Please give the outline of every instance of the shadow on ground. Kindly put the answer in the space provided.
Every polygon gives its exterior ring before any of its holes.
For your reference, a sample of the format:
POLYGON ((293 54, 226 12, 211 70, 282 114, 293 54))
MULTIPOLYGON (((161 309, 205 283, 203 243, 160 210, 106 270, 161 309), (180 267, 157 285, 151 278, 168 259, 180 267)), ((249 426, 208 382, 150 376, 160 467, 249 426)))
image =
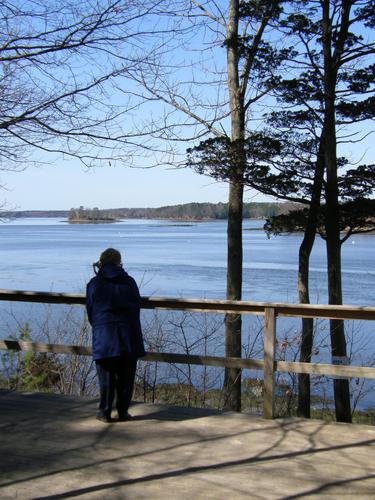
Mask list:
POLYGON ((2 432, 0 452, 3 458, 1 462, 0 498, 7 498, 102 498, 106 496, 113 498, 227 498, 292 499, 318 495, 321 499, 326 495, 331 497, 372 498, 375 491, 375 468, 373 461, 375 446, 375 428, 345 424, 331 424, 294 418, 270 421, 246 415, 148 404, 134 404, 131 411, 135 418, 130 421, 105 424, 95 419, 96 405, 95 400, 47 394, 4 392, 0 393, 0 428, 2 432))

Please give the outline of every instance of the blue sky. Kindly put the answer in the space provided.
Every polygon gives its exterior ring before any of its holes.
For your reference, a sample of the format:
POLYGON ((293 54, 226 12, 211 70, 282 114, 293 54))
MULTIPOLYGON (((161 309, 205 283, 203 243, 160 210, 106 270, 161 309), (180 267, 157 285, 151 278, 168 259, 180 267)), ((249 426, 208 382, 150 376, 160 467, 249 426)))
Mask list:
MULTIPOLYGON (((223 182, 217 182, 208 177, 197 174, 189 169, 173 169, 160 166, 147 169, 133 168, 119 165, 88 169, 77 163, 57 159, 52 163, 37 167, 29 167, 23 171, 17 172, 2 171, 0 175, 1 195, 1 203, 9 210, 65 210, 82 205, 89 208, 96 206, 100 208, 139 207, 154 207, 194 202, 226 202, 228 197, 228 185, 223 182)), ((374 148, 373 134, 360 144, 345 146, 345 152, 354 163, 374 163, 374 148)), ((275 201, 270 198, 250 190, 245 193, 245 201, 275 201)))
MULTIPOLYGON (((228 197, 228 187, 226 183, 220 183, 187 169, 173 170, 162 166, 148 169, 140 169, 123 166, 107 166, 88 170, 74 160, 65 160, 61 158, 44 157, 35 159, 51 163, 36 167, 30 167, 20 172, 0 171, 0 184, 3 188, 0 194, 0 206, 4 205, 6 209, 21 210, 30 210, 67 209, 78 206, 106 208, 125 207, 152 207, 192 202, 226 202, 228 197)), ((221 86, 217 76, 225 65, 222 46, 217 44, 209 45, 210 50, 200 51, 204 40, 200 37, 211 36, 209 30, 204 36, 192 32, 188 43, 182 49, 177 40, 172 39, 174 72, 170 79, 172 83, 170 88, 174 88, 176 74, 181 81, 177 82, 182 95, 191 95, 191 81, 204 82, 211 85, 198 85, 193 89, 196 93, 189 103, 191 110, 201 114, 209 123, 215 115, 215 106, 210 107, 207 103, 226 100, 225 85, 221 86), (196 64, 192 64, 191 59, 196 60, 196 64)), ((147 101, 145 106, 139 105, 139 112, 130 112, 126 115, 130 133, 133 123, 142 131, 147 130, 147 124, 151 117, 164 120, 165 116, 174 120, 174 112, 167 108, 164 115, 163 105, 154 101, 147 101)), ((339 154, 346 154, 354 165, 361 163, 373 163, 375 154, 374 143, 374 135, 368 135, 362 143, 349 143, 339 146, 339 154)), ((185 125, 172 131, 184 138, 195 132, 199 137, 201 129, 193 127, 188 119, 177 117, 177 122, 185 125)), ((259 109, 251 107, 252 129, 261 126, 260 116, 265 111, 261 105, 259 109)), ((349 138, 356 140, 370 132, 374 133, 373 126, 359 124, 357 128, 358 136, 349 138)), ((245 201, 263 201, 270 199, 250 191, 245 194, 245 201)), ((112 88, 112 99, 118 107, 122 103, 120 90, 112 88)), ((127 80, 123 83, 125 89, 142 95, 142 91, 127 80)), ((177 147, 183 153, 190 144, 181 142, 177 147)), ((219 125, 228 128, 227 132, 230 136, 227 120, 223 118, 219 125)), ((167 63, 171 64, 171 53, 167 52, 167 63)), ((163 88, 164 74, 161 81, 155 79, 163 88)), ((123 98, 126 103, 127 96, 126 91, 123 98)), ((160 164, 165 159, 159 156, 160 164)), ((341 135, 345 135, 347 131, 341 131, 341 135)), ((165 78, 168 82, 168 70, 165 78)))
POLYGON ((97 168, 89 170, 79 165, 56 161, 54 165, 47 165, 37 168, 31 167, 21 172, 1 172, 1 183, 6 189, 1 191, 1 197, 9 209, 22 210, 36 209, 40 210, 53 209, 68 209, 82 205, 86 207, 112 208, 121 207, 152 207, 191 202, 199 202, 208 201, 212 202, 227 201, 227 183, 218 183, 207 177, 199 175, 187 169, 175 170, 158 167, 150 169, 129 168, 122 166, 97 168))

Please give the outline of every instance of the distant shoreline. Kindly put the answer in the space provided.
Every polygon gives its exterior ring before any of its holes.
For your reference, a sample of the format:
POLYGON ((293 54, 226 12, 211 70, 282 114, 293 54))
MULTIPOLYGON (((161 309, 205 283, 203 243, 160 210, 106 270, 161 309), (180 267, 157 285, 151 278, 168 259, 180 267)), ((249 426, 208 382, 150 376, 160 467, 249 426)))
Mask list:
MULTIPOLYGON (((167 220, 187 222, 207 221, 216 220, 226 220, 228 217, 228 203, 188 203, 186 204, 166 206, 154 208, 120 208, 100 209, 96 208, 92 209, 81 206, 79 209, 61 210, 37 210, 3 211, 0 215, 4 218, 39 218, 43 217, 50 218, 54 217, 70 219, 76 223, 91 223, 86 221, 92 219, 101 223, 107 222, 107 219, 113 219, 117 221, 125 219, 142 219, 167 220)), ((249 219, 260 220, 283 213, 287 213, 291 210, 297 208, 296 204, 286 202, 282 203, 274 202, 252 202, 248 203, 244 203, 243 212, 243 219, 249 219)))
MULTIPOLYGON (((10 215, 7 213, 6 215, 0 214, 0 217, 4 219, 54 219, 59 218, 61 223, 77 224, 118 223, 127 220, 153 220, 175 222, 177 226, 180 223, 184 225, 190 225, 202 222, 215 222, 226 221, 228 218, 199 218, 183 217, 179 218, 173 217, 158 217, 154 216, 144 217, 128 216, 110 220, 106 219, 90 220, 80 219, 82 220, 69 220, 68 216, 62 215, 10 215)), ((244 217, 243 220, 264 220, 264 217, 244 217)))

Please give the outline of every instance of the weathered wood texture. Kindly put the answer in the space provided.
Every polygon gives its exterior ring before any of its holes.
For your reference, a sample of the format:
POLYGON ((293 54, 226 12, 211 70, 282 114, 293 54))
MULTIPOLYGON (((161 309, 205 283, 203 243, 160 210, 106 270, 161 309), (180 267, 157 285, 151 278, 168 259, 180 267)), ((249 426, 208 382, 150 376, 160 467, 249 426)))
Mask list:
POLYGON ((263 409, 265 418, 273 418, 274 414, 275 398, 275 376, 274 378, 275 369, 276 332, 276 317, 274 308, 266 308, 265 313, 265 324, 264 347, 264 382, 263 405, 263 409))
MULTIPOLYGON (((265 302, 236 301, 209 299, 188 299, 153 297, 142 297, 140 306, 144 309, 185 310, 199 312, 208 312, 227 313, 236 312, 244 314, 264 315, 266 306, 274 308, 277 316, 294 317, 315 317, 331 319, 342 319, 375 320, 375 307, 361 307, 342 305, 343 306, 327 305, 301 304, 269 303, 265 302)), ((0 301, 10 301, 85 305, 85 295, 50 292, 32 291, 0 290, 0 301)))
MULTIPOLYGON (((149 352, 141 359, 144 361, 153 361, 173 363, 214 366, 221 367, 230 367, 257 370, 263 370, 264 364, 263 360, 255 359, 241 359, 237 358, 189 355, 175 353, 155 352, 149 352)), ((70 354, 88 356, 92 354, 92 349, 88 346, 73 345, 51 344, 22 341, 18 341, 5 339, 0 341, 0 350, 9 350, 50 353, 65 354, 70 354)))
MULTIPOLYGON (((264 361, 260 359, 251 359, 190 355, 150 351, 141 359, 144 361, 153 361, 173 363, 200 365, 223 367, 231 367, 254 370, 264 370, 264 361)), ((273 361, 273 371, 317 374, 321 375, 354 377, 375 379, 375 368, 362 367, 356 366, 343 366, 327 364, 320 364, 282 361, 273 361)), ((91 355, 92 351, 90 346, 53 344, 10 340, 0 340, 0 350, 10 350, 40 352, 47 352, 61 354, 71 354, 87 356, 91 355)))

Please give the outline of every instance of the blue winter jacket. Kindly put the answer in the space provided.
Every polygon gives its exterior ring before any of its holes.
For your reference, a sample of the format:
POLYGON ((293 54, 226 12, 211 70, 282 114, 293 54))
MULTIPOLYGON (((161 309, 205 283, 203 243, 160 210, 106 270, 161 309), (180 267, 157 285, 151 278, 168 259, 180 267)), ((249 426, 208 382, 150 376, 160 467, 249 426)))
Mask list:
POLYGON ((92 327, 93 360, 127 355, 137 358, 145 355, 140 319, 140 294, 135 280, 120 267, 112 264, 105 264, 99 271, 97 275, 87 285, 86 307, 89 321, 92 327))

